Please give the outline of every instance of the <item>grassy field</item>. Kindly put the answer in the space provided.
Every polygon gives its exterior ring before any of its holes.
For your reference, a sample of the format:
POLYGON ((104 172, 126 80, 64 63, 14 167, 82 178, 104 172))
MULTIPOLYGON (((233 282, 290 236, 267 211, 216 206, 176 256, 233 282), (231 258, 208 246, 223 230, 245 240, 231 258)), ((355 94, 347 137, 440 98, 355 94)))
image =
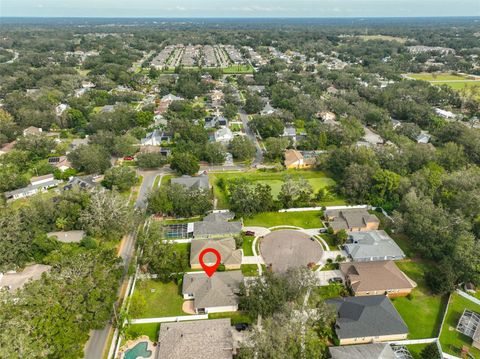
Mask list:
POLYGON ((409 339, 432 338, 438 335, 441 322, 446 305, 447 298, 437 295, 432 295, 426 286, 424 277, 425 273, 429 266, 426 262, 422 262, 406 260, 396 262, 397 266, 408 276, 417 283, 418 287, 413 290, 410 300, 408 297, 401 297, 392 299, 393 304, 403 318, 409 329, 409 339))
POLYGON ((171 282, 165 284, 154 280, 143 280, 137 282, 135 290, 133 295, 130 309, 130 313, 133 318, 142 318, 189 315, 182 311, 182 306, 184 301, 181 295, 178 287, 175 283, 171 282))
POLYGON ((134 339, 143 335, 147 335, 150 339, 151 341, 156 342, 158 339, 158 334, 160 327, 160 323, 149 323, 145 324, 132 324, 127 328, 126 332, 126 336, 132 339, 134 339))
POLYGON ((444 73, 408 73, 407 76, 414 79, 428 81, 452 81, 452 80, 456 81, 460 81, 468 79, 465 76, 456 74, 444 73))
POLYGON ((452 293, 444 324, 442 327, 440 337, 440 342, 442 346, 442 350, 447 353, 452 355, 459 356, 463 347, 465 346, 469 348, 469 353, 473 355, 476 358, 480 358, 480 350, 471 347, 472 339, 462 334, 455 329, 461 316, 466 308, 475 312, 480 313, 480 306, 462 297, 456 293, 452 293))
POLYGON ((226 68, 223 68, 223 73, 226 74, 252 74, 254 71, 253 67, 250 65, 232 65, 226 68))
POLYGON ((256 226, 267 227, 267 228, 276 226, 285 225, 307 228, 324 228, 323 224, 321 220, 322 212, 320 211, 307 211, 303 212, 272 212, 260 213, 250 218, 244 219, 244 226, 256 226))
MULTIPOLYGON (((219 208, 228 208, 228 194, 218 186, 218 180, 222 178, 227 181, 240 178, 245 178, 255 183, 269 184, 272 189, 272 194, 274 198, 277 196, 280 191, 284 178, 287 175, 300 176, 306 179, 312 186, 314 193, 323 188, 334 185, 335 181, 329 177, 324 173, 320 171, 307 171, 285 170, 286 171, 274 172, 259 172, 261 171, 241 173, 237 172, 217 173, 209 173, 210 182, 214 187, 214 194, 218 201, 217 206, 219 208)), ((338 205, 346 203, 342 199, 333 197, 331 201, 319 203, 322 205, 338 205)))

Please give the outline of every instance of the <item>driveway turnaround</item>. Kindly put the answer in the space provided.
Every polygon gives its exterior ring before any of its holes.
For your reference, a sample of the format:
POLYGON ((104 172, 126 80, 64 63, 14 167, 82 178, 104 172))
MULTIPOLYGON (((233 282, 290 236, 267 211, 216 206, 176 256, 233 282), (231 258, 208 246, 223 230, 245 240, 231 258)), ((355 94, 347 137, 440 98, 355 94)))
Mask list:
POLYGON ((318 241, 314 240, 307 234, 297 230, 279 230, 272 232, 261 239, 260 246, 260 252, 267 266, 271 265, 272 270, 278 272, 283 272, 290 268, 297 267, 304 267, 311 263, 316 263, 321 259, 323 252, 322 248, 318 241))

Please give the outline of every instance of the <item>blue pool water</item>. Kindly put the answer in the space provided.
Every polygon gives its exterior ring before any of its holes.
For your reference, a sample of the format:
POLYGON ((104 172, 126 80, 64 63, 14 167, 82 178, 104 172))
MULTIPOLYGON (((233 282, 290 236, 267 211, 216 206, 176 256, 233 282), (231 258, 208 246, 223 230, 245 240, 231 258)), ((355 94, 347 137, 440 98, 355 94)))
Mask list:
POLYGON ((127 359, 146 358, 150 358, 152 352, 146 348, 148 348, 148 343, 146 342, 141 342, 137 344, 132 348, 126 351, 124 358, 127 359))

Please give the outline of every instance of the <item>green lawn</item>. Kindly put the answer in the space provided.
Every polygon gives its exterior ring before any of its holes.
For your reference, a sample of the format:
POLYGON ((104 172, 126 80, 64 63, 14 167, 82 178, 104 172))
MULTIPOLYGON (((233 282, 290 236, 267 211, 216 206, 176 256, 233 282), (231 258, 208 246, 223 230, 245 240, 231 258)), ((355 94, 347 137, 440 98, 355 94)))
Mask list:
POLYGON ((214 313, 212 313, 208 314, 208 318, 211 319, 231 318, 232 325, 234 325, 240 323, 252 323, 252 319, 244 312, 238 311, 236 312, 214 313))
POLYGON ((252 247, 255 236, 250 236, 242 235, 243 240, 243 244, 242 247, 244 256, 253 256, 253 252, 252 247))
POLYGON ((254 72, 254 70, 252 66, 250 65, 232 65, 226 68, 223 68, 223 73, 226 74, 250 74, 254 72))
POLYGON ((417 283, 418 287, 413 290, 410 300, 408 297, 401 297, 392 299, 393 304, 403 318, 409 329, 409 339, 432 338, 438 335, 441 322, 446 305, 447 298, 437 295, 432 295, 426 286, 424 277, 425 273, 429 266, 426 262, 414 262, 406 259, 406 261, 396 261, 397 266, 408 276, 417 283))
POLYGON ((258 276, 258 268, 256 264, 242 264, 241 267, 242 273, 244 276, 251 277, 258 276))
POLYGON ((347 290, 344 285, 338 283, 334 283, 327 286, 323 286, 315 287, 312 291, 309 298, 309 305, 314 305, 320 300, 324 300, 338 297, 342 296, 349 296, 348 290, 347 290))
POLYGON ((420 353, 425 347, 429 345, 430 344, 416 344, 412 345, 407 345, 406 347, 412 355, 414 359, 421 359, 420 353))
POLYGON ((447 73, 419 73, 413 74, 415 73, 410 73, 406 76, 419 80, 430 81, 445 81, 457 80, 459 81, 464 80, 467 78, 465 76, 447 73))
POLYGON ((130 339, 134 339, 143 335, 147 335, 151 341, 156 342, 158 339, 158 334, 160 327, 160 323, 148 323, 146 324, 132 324, 127 328, 126 333, 126 337, 130 339))
MULTIPOLYGON (((272 189, 272 194, 275 199, 280 191, 284 178, 287 175, 299 176, 304 178, 309 182, 313 189, 314 193, 323 188, 335 185, 335 181, 324 173, 320 171, 292 170, 285 170, 278 172, 265 172, 261 171, 238 173, 240 172, 214 173, 209 173, 210 182, 214 187, 214 194, 218 201, 217 206, 219 208, 228 208, 228 194, 218 186, 218 180, 222 178, 227 182, 234 179, 245 178, 255 183, 269 184, 272 189)), ((345 201, 332 195, 333 196, 332 200, 318 203, 320 205, 337 205, 344 204, 345 201)))
POLYGON ((132 318, 144 318, 189 315, 182 311, 182 306, 184 301, 180 293, 178 286, 173 282, 165 283, 153 280, 141 280, 137 281, 135 290, 132 299, 130 309, 130 314, 132 318))
POLYGON ((440 342, 442 346, 442 350, 447 353, 453 355, 460 356, 460 353, 463 346, 467 346, 470 349, 470 353, 476 358, 480 358, 480 350, 471 347, 472 339, 460 333, 455 329, 461 316, 466 308, 480 314, 480 306, 462 297, 456 293, 452 293, 444 324, 442 327, 440 338, 440 342))
POLYGON ((322 211, 307 211, 303 212, 270 212, 260 213, 250 218, 244 218, 244 226, 256 226, 267 227, 267 228, 276 226, 285 225, 307 228, 323 228, 323 224, 321 220, 322 211))

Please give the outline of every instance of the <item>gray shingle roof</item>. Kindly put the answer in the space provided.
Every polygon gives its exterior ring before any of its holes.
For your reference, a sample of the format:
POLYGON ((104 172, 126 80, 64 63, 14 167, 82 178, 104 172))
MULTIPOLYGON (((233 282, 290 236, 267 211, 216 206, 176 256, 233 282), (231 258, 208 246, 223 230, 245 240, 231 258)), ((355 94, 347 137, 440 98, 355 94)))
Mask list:
POLYGON ((203 238, 211 236, 225 236, 234 235, 240 233, 242 229, 242 222, 238 221, 232 222, 228 222, 228 220, 232 219, 234 215, 230 211, 225 213, 212 213, 208 215, 201 221, 193 223, 193 234, 194 238, 203 238))
POLYGON ((338 337, 342 339, 377 336, 408 334, 408 328, 387 296, 381 295, 376 296, 369 296, 353 297, 337 298, 326 300, 327 303, 335 305, 337 309, 336 332, 338 337))
POLYGON ((327 210, 325 213, 328 218, 334 218, 330 223, 331 227, 335 230, 346 229, 346 230, 354 228, 365 227, 369 223, 377 223, 379 222, 378 218, 374 215, 369 214, 366 209, 342 209, 340 210, 327 210))
MULTIPOLYGON (((211 248, 215 249, 220 253, 221 259, 221 263, 228 265, 233 265, 237 264, 240 265, 242 261, 242 252, 240 249, 236 249, 235 239, 231 238, 225 238, 218 240, 192 240, 191 244, 190 259, 190 264, 191 266, 199 264, 199 255, 203 250, 207 248, 211 248)), ((216 262, 216 257, 213 253, 208 253, 203 257, 204 262, 208 264, 216 262)))
POLYGON ((207 175, 193 176, 195 177, 185 175, 185 176, 180 177, 171 179, 171 183, 174 184, 178 184, 184 186, 188 188, 199 189, 207 189, 207 191, 210 187, 209 180, 207 175))
POLYGON ((231 359, 233 356, 233 338, 230 319, 216 319, 212 320, 203 320, 188 322, 166 323, 162 323, 160 329, 159 338, 158 359, 231 359))
POLYGON ((240 285, 243 281, 243 276, 241 271, 228 271, 224 272, 216 272, 212 277, 208 277, 205 273, 201 272, 195 273, 188 273, 184 275, 182 286, 182 294, 193 294, 194 298, 194 308, 207 308, 229 306, 234 306, 238 304, 238 298, 237 293, 240 285))
POLYGON ((348 232, 349 236, 348 244, 345 244, 345 249, 354 261, 358 261, 386 259, 401 259, 405 257, 404 253, 391 237, 383 230, 373 230, 375 231, 348 232))
POLYGON ((374 343, 372 344, 354 345, 335 347, 331 347, 329 348, 332 359, 357 359, 361 358, 370 359, 396 359, 395 353, 389 344, 383 343, 374 343))

